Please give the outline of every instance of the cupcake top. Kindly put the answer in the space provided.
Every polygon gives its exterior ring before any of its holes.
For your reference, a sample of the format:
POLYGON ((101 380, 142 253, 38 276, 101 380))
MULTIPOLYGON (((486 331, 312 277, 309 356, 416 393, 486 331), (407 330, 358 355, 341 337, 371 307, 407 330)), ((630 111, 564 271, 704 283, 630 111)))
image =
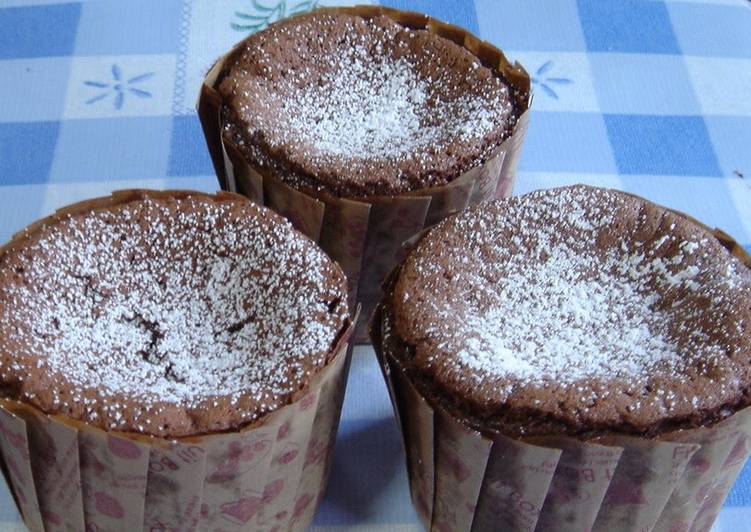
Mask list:
POLYGON ((252 165, 259 166, 295 187, 351 197, 394 194, 445 184, 486 160, 497 146, 512 133, 518 116, 514 91, 464 47, 428 31, 407 29, 385 16, 369 19, 351 15, 322 12, 286 20, 248 38, 227 62, 219 90, 225 105, 225 139, 238 146, 252 165))
POLYGON ((583 186, 543 191, 482 205, 446 220, 422 239, 406 260, 393 289, 389 323, 400 344, 400 359, 422 392, 481 430, 495 430, 511 436, 564 434, 585 436, 606 433, 654 434, 672 429, 709 424, 751 403, 751 271, 725 249, 709 232, 685 218, 647 201, 620 192, 583 186))
POLYGON ((149 193, 137 191, 77 208, 21 235, 0 254, 0 385, 3 396, 23 401, 51 414, 62 414, 105 429, 138 432, 166 438, 235 429, 289 403, 331 359, 333 347, 349 323, 344 275, 317 247, 282 218, 235 195, 210 196, 198 193, 149 193))

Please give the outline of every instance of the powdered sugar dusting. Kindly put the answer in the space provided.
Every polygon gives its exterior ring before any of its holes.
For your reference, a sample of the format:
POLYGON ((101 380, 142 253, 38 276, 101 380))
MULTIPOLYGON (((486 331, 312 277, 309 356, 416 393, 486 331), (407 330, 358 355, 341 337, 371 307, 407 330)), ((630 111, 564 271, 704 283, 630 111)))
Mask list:
POLYGON ((384 16, 369 20, 345 15, 316 14, 289 24, 276 25, 251 37, 233 62, 219 89, 229 109, 224 134, 244 152, 253 165, 263 166, 294 185, 327 189, 354 195, 370 195, 376 189, 391 192, 446 183, 486 160, 513 131, 518 115, 510 88, 468 51, 432 34, 405 28, 384 16))
POLYGON ((619 382, 617 392, 630 394, 647 386, 644 399, 628 405, 629 412, 647 408, 666 413, 681 405, 693 408, 690 397, 681 397, 670 390, 648 384, 656 379, 673 379, 680 383, 699 376, 716 382, 711 394, 730 393, 739 384, 729 368, 732 341, 746 326, 735 301, 751 299, 751 280, 735 258, 718 253, 718 245, 699 230, 674 233, 675 224, 664 228, 654 211, 637 211, 619 194, 585 187, 543 191, 471 210, 445 222, 422 241, 405 266, 410 272, 410 286, 421 286, 419 296, 397 289, 401 319, 412 323, 409 334, 422 344, 432 346, 415 361, 440 379, 471 381, 470 387, 487 387, 499 401, 527 388, 570 390, 582 396, 576 410, 581 416, 591 401, 607 397, 611 390, 592 383, 619 382))
MULTIPOLYGON (((0 263, 0 335, 4 361, 0 371, 6 383, 29 372, 51 376, 38 381, 47 386, 57 378, 66 397, 53 390, 48 408, 61 409, 89 400, 83 416, 100 417, 105 409, 111 428, 124 416, 119 398, 137 398, 137 405, 158 408, 170 404, 192 409, 220 397, 231 403, 250 398, 256 408, 241 413, 250 419, 276 408, 323 365, 346 315, 342 279, 322 252, 283 222, 274 219, 253 205, 188 198, 172 204, 149 199, 106 212, 69 218, 47 229, 21 253, 0 263), (9 346, 16 346, 21 352, 7 353, 9 346), (95 390, 93 401, 86 391, 95 390)), ((26 395, 39 395, 43 390, 27 388, 26 395)))
POLYGON ((294 98, 282 103, 282 108, 289 113, 289 132, 312 146, 317 156, 400 158, 410 153, 420 152, 446 139, 465 142, 471 139, 481 138, 494 127, 496 115, 502 115, 501 109, 494 113, 488 102, 476 96, 468 95, 445 101, 431 89, 430 81, 420 78, 412 65, 405 59, 394 60, 384 56, 374 57, 362 46, 351 49, 347 55, 339 58, 331 73, 323 77, 321 82, 306 87, 294 98))
MULTIPOLYGON (((610 257, 602 269, 585 278, 580 270, 560 248, 552 248, 546 263, 507 277, 494 295, 494 302, 489 309, 465 314, 459 323, 458 334, 465 336, 465 347, 457 354, 462 363, 476 371, 475 375, 492 375, 510 377, 522 382, 545 378, 568 384, 584 379, 608 375, 624 378, 641 377, 661 366, 682 364, 679 347, 670 335, 670 314, 655 308, 658 296, 646 286, 654 272, 649 266, 633 267, 610 257), (536 331, 544 331, 544 335, 535 336, 536 331)), ((667 278, 662 278, 663 285, 671 281, 667 278)))

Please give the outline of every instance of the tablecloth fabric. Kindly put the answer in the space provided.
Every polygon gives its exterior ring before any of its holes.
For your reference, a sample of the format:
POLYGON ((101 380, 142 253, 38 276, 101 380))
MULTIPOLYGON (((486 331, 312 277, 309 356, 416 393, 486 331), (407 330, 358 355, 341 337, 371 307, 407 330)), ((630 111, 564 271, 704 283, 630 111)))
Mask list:
MULTIPOLYGON (((386 5, 423 12, 467 28, 505 50, 510 57, 523 63, 533 77, 534 109, 515 192, 580 182, 621 188, 688 213, 710 225, 721 227, 749 249, 751 242, 751 4, 746 0, 387 0, 386 5)), ((152 0, 60 2, 45 0, 0 0, 0 242, 32 221, 65 204, 127 187, 178 188, 212 191, 218 188, 194 109, 198 86, 212 61, 242 37, 291 12, 315 8, 316 0, 152 0)), ((370 348, 356 348, 328 492, 315 522, 315 531, 419 531, 409 499, 401 446, 388 397, 370 348)), ((751 531, 751 467, 747 465, 727 501, 715 529, 737 532, 751 531)), ((0 485, 0 530, 23 529, 6 489, 0 485)))

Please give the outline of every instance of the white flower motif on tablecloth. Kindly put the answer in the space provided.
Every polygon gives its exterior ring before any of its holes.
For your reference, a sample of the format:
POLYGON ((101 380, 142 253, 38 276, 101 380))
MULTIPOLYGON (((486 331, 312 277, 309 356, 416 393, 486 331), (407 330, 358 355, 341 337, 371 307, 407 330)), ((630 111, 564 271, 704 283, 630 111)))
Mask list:
POLYGON ((125 79, 122 69, 117 64, 113 64, 111 68, 111 73, 112 79, 109 81, 87 80, 82 83, 87 86, 101 90, 85 102, 88 106, 113 96, 113 105, 115 109, 121 110, 125 101, 126 95, 133 95, 139 98, 151 98, 153 94, 140 85, 154 76, 154 72, 146 72, 125 79))
POLYGON ((553 60, 548 60, 535 71, 534 75, 531 76, 531 80, 532 84, 538 87, 546 94, 552 98, 558 100, 559 96, 556 90, 557 86, 572 84, 572 80, 568 78, 562 77, 549 76, 549 74, 554 65, 553 60))

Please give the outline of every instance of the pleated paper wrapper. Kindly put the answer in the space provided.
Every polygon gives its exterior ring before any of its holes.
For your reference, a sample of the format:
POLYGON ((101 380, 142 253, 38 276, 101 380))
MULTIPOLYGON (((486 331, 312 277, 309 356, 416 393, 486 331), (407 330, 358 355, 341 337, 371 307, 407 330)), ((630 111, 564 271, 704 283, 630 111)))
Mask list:
MULTIPOLYGON (((306 530, 311 522, 326 485, 350 361, 348 345, 353 329, 351 323, 342 333, 332 352, 331 361, 292 402, 239 431, 181 438, 173 440, 102 430, 62 416, 50 416, 24 403, 0 398, 0 465, 22 519, 32 532, 84 531, 89 532, 188 532, 198 530, 222 532, 247 531, 285 532, 306 530)), ((88 201, 58 211, 58 216, 142 194, 159 192, 123 191, 110 198, 88 201)), ((52 218, 31 225, 32 231, 52 218)))
MULTIPOLYGON (((451 40, 473 53, 483 64, 505 79, 523 95, 518 99, 523 111, 512 135, 499 146, 483 164, 472 169, 445 186, 429 188, 395 196, 382 196, 352 199, 334 197, 325 193, 307 193, 289 186, 263 168, 251 166, 236 147, 223 139, 221 116, 222 101, 216 87, 226 62, 233 52, 221 57, 207 75, 201 89, 197 109, 218 178, 223 189, 239 192, 287 217, 295 227, 317 242, 328 255, 340 264, 348 279, 350 306, 361 303, 364 316, 370 316, 379 296, 382 281, 398 262, 403 242, 419 231, 468 206, 486 200, 510 195, 522 144, 528 125, 531 97, 529 76, 518 63, 512 65, 498 49, 468 33, 464 29, 441 22, 421 14, 399 11, 378 6, 357 6, 346 8, 321 8, 315 12, 346 13, 371 18, 383 15, 390 17, 402 26, 429 31, 451 40)), ((368 342, 365 319, 356 328, 354 339, 358 342, 368 342)))
MULTIPOLYGON (((411 495, 415 508, 426 529, 435 532, 485 531, 544 532, 700 532, 710 530, 732 485, 751 451, 751 406, 711 426, 661 435, 656 439, 627 436, 616 436, 586 441, 564 436, 519 440, 496 434, 481 434, 422 397, 392 353, 402 346, 395 345, 388 314, 379 304, 371 324, 372 341, 384 375, 404 441, 411 495)), ((734 241, 720 230, 712 231, 719 241, 751 268, 751 257, 734 241)), ((388 279, 395 281, 397 270, 388 279)))

